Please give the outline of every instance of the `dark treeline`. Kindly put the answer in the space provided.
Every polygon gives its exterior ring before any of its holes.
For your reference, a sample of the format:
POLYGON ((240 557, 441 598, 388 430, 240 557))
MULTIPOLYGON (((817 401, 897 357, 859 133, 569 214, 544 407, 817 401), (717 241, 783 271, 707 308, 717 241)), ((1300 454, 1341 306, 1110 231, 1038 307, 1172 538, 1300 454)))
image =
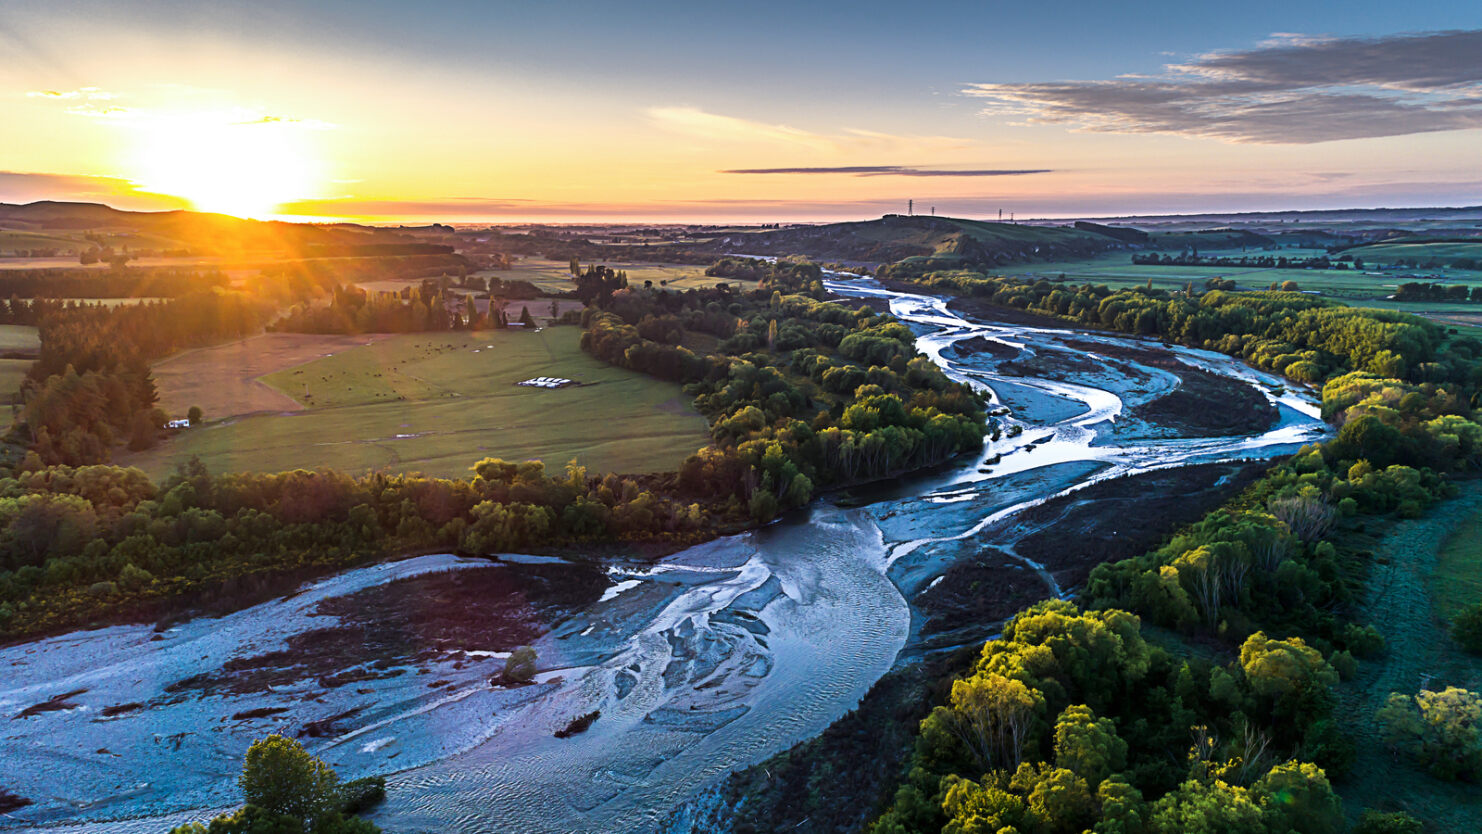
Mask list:
POLYGON ((401 256, 336 257, 288 261, 260 265, 261 274, 271 277, 290 277, 326 288, 338 284, 380 280, 408 280, 446 275, 462 277, 472 271, 469 261, 459 254, 414 254, 401 256))
POLYGON ((406 333, 455 329, 456 314, 449 309, 451 303, 463 304, 456 296, 446 296, 436 282, 424 280, 421 285, 406 293, 370 292, 352 286, 332 288, 333 299, 330 305, 306 304, 296 307, 273 324, 272 329, 285 332, 332 334, 377 333, 406 333))
POLYGON ((0 271, 0 298, 168 298, 229 285, 230 281, 220 270, 171 267, 105 269, 21 269, 0 271))
POLYGON ((148 363, 181 349, 240 338, 260 330, 271 314, 272 306, 236 292, 196 293, 173 300, 110 307, 93 305, 71 306, 49 312, 40 322, 41 349, 22 386, 23 416, 31 447, 27 463, 79 465, 108 462, 113 446, 124 441, 134 450, 151 447, 166 417, 154 407, 157 396, 148 363))
MULTIPOLYGON (((1482 346, 1405 315, 1335 308, 1290 293, 1210 293, 1200 296, 1040 284, 960 274, 914 276, 915 280, 1080 322, 1220 349, 1299 380, 1322 382, 1323 416, 1340 428, 1333 439, 1306 447, 1232 501, 1144 556, 1096 567, 1076 604, 1060 601, 1037 604, 1011 621, 923 723, 908 772, 874 832, 979 831, 1058 832, 1338 832, 1346 823, 1331 781, 1344 778, 1356 748, 1334 710, 1336 685, 1386 648, 1378 628, 1354 619, 1368 570, 1367 529, 1393 516, 1414 517, 1451 492, 1445 475, 1482 466, 1482 428, 1472 418, 1482 371, 1482 346), (1205 645, 1206 651, 1189 652, 1177 641, 1147 636, 1147 622, 1205 645)), ((1468 692, 1447 700, 1419 698, 1427 721, 1465 720, 1468 692)), ((1392 709, 1396 738, 1421 725, 1406 692, 1392 709)), ((1371 831, 1394 831, 1380 814, 1370 816, 1371 831)), ((1425 755, 1448 756, 1432 744, 1425 755)))
POLYGON ((303 251, 304 256, 311 258, 334 257, 373 257, 435 255, 453 255, 455 250, 453 246, 440 244, 418 243, 382 243, 378 244, 312 244, 305 247, 303 251))
MULTIPOLYGON (((503 311, 502 301, 528 300, 540 297, 541 293, 530 282, 470 277, 455 281, 445 276, 436 280, 424 278, 419 285, 406 287, 397 292, 369 291, 353 286, 334 286, 330 305, 307 303, 293 307, 270 327, 276 331, 327 334, 392 333, 505 329, 509 323, 503 311), (473 291, 468 293, 455 292, 455 288, 473 291), (486 302, 482 311, 479 301, 486 302)), ((533 325, 527 309, 520 323, 533 325)))
POLYGON ((1439 257, 1422 258, 1416 257, 1398 257, 1390 265, 1397 267, 1421 269, 1436 269, 1449 267, 1453 269, 1477 271, 1482 269, 1482 258, 1464 257, 1443 258, 1439 257))
POLYGON ((1462 302, 1482 302, 1482 286, 1470 287, 1465 285, 1415 282, 1401 283, 1393 298, 1397 301, 1436 301, 1457 303, 1462 302))
MULTIPOLYGON (((1326 256, 1299 258, 1265 255, 1232 257, 1228 256, 1201 256, 1196 253, 1174 255, 1154 253, 1140 253, 1132 255, 1131 262, 1138 265, 1233 267, 1296 269, 1350 269, 1349 261, 1333 261, 1326 256)), ((1363 262, 1359 260, 1353 263, 1351 269, 1363 269, 1363 262)))

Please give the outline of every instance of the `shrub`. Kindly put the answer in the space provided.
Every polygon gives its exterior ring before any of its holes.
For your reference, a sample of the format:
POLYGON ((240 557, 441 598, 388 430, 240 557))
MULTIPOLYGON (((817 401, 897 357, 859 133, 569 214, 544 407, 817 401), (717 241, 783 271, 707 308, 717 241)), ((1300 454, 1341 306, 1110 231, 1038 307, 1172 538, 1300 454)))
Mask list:
POLYGON ((527 645, 514 650, 506 661, 503 676, 506 681, 521 684, 530 682, 535 676, 537 655, 535 650, 527 645))
POLYGON ((1482 653, 1482 602, 1472 604, 1465 609, 1452 620, 1451 631, 1453 638, 1469 652, 1482 653))
POLYGON ((1476 778, 1482 773, 1482 698, 1469 690, 1449 686, 1443 692, 1423 691, 1414 696, 1394 692, 1377 715, 1386 744, 1415 758, 1435 776, 1447 780, 1476 778))
POLYGON ((1370 809, 1363 812, 1358 822, 1353 829, 1353 834, 1423 834, 1424 828, 1422 823, 1404 812, 1384 813, 1370 809))

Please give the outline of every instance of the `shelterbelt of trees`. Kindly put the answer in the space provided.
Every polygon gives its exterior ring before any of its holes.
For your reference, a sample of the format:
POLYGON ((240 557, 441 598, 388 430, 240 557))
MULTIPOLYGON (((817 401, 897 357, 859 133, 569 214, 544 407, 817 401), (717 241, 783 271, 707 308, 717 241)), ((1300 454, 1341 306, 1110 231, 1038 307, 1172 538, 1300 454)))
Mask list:
POLYGON ((1482 286, 1471 286, 1459 284, 1427 283, 1421 282, 1407 282, 1399 285, 1393 299, 1399 301, 1436 301, 1456 303, 1469 301, 1482 303, 1482 286))
MULTIPOLYGON (((1335 438, 1305 447, 1246 491, 1149 554, 1095 568, 1077 601, 1042 602, 1014 617, 922 724, 908 771, 873 832, 1073 832, 1173 834, 1188 832, 1338 832, 1347 826, 1332 780, 1343 779, 1356 749, 1334 709, 1336 685, 1386 650, 1380 630, 1354 619, 1367 573, 1366 529, 1381 531, 1388 516, 1414 517, 1451 492, 1445 476, 1482 466, 1482 428, 1472 419, 1482 372, 1482 344, 1407 315, 1334 306, 1295 293, 1178 293, 1067 286, 962 273, 901 275, 897 277, 1088 325, 1149 335, 1223 351, 1301 382, 1321 382, 1323 415, 1339 427, 1335 438), (1187 639, 1205 646, 1197 652, 1183 648, 1187 639)), ((1454 687, 1443 692, 1396 693, 1380 718, 1392 749, 1449 778, 1482 778, 1482 741, 1475 727, 1482 705, 1475 694, 1454 687)), ((1368 834, 1420 831, 1408 816, 1373 811, 1354 829, 1368 834)))
POLYGON ((94 269, 17 269, 0 271, 0 298, 24 299, 35 298, 158 298, 175 297, 230 284, 230 279, 218 269, 197 269, 177 267, 142 268, 102 270, 94 269))
POLYGON ((1194 252, 1176 255, 1153 253, 1134 254, 1130 259, 1133 264, 1139 265, 1188 267, 1193 266, 1293 269, 1337 270, 1364 269, 1362 259, 1333 260, 1326 256, 1293 258, 1277 255, 1213 256, 1202 256, 1194 252))
MULTIPOLYGON (((0 639, 11 639, 98 622, 157 619, 190 611, 238 608, 289 589, 302 580, 390 554, 453 549, 473 555, 532 549, 561 550, 614 542, 676 547, 743 528, 805 503, 821 488, 863 481, 941 462, 980 446, 986 427, 981 398, 915 353, 911 332, 888 316, 823 302, 819 269, 809 264, 782 264, 754 291, 726 288, 684 292, 624 285, 618 272, 593 267, 574 282, 594 303, 584 316, 583 346, 601 359, 683 383, 712 423, 712 442, 685 461, 679 473, 639 476, 592 474, 574 464, 552 473, 540 462, 480 461, 462 480, 380 474, 357 477, 331 471, 215 474, 192 464, 158 485, 137 470, 103 465, 50 465, 35 451, 0 483, 0 639)), ((156 311, 187 309, 164 305, 124 316, 46 319, 42 348, 48 369, 66 355, 71 369, 46 378, 45 397, 33 400, 38 418, 49 421, 46 403, 96 379, 119 384, 129 367, 99 378, 87 359, 93 346, 134 341, 141 357, 172 341, 164 335, 135 332, 156 311)), ((250 317, 212 306, 200 320, 249 327, 250 317)), ((187 328, 178 340, 205 332, 187 328)))
MULTIPOLYGON (((479 310, 477 299, 494 299, 501 301, 538 299, 542 296, 540 290, 527 281, 463 276, 457 279, 442 275, 437 279, 424 279, 415 287, 409 286, 402 292, 369 292, 354 286, 333 286, 329 305, 298 305, 271 325, 274 331, 325 334, 393 333, 436 331, 474 331, 507 327, 502 309, 479 310)), ((575 290, 555 297, 578 297, 575 290)))

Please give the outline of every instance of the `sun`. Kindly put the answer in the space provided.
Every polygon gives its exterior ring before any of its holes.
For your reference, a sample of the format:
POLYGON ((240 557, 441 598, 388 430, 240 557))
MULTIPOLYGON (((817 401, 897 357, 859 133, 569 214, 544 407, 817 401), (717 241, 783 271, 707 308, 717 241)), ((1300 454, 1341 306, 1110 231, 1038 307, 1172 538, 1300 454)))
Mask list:
POLYGON ((272 217, 285 202, 316 196, 323 170, 310 137, 311 130, 299 122, 259 118, 246 120, 227 114, 194 114, 154 118, 140 131, 135 180, 147 190, 184 198, 197 210, 254 218, 272 217))

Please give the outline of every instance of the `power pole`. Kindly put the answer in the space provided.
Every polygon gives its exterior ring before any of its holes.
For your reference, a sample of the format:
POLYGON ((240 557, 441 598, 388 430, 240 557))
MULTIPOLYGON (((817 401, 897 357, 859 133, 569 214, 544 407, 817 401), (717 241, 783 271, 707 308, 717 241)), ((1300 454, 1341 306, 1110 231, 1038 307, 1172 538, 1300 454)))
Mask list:
POLYGON ((908 199, 908 216, 913 215, 913 200, 908 199))

